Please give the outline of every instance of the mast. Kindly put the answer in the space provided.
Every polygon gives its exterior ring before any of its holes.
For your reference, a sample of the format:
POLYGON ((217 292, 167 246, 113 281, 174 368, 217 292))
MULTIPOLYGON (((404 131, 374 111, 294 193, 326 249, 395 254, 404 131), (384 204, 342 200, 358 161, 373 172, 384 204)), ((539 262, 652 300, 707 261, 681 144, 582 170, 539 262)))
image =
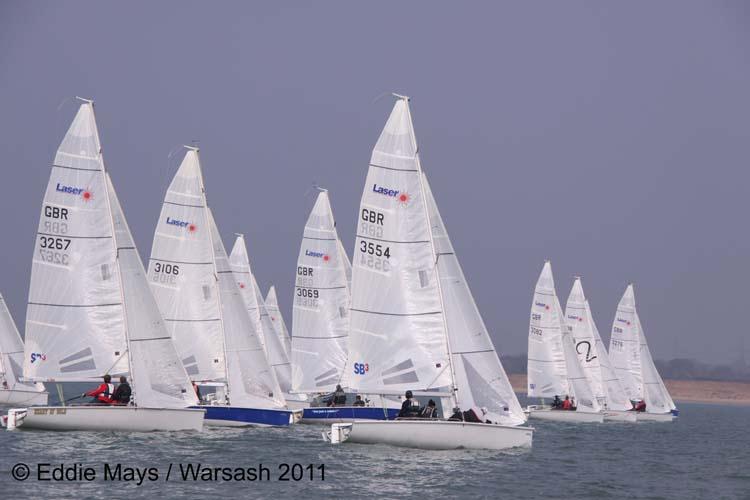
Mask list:
MULTIPOLYGON (((459 407, 459 403, 457 395, 456 378, 450 342, 448 332, 442 288, 437 261, 439 257, 436 253, 431 221, 424 189, 423 175, 424 175, 419 157, 418 146, 416 142, 416 138, 414 135, 414 143, 416 162, 419 174, 420 193, 425 213, 431 243, 430 248, 432 253, 437 283, 438 292, 441 308, 445 342, 448 355, 448 361, 451 379, 451 397, 454 408, 459 407)), ((394 93, 393 95, 398 98, 404 100, 409 119, 410 124, 413 123, 411 116, 409 105, 410 97, 399 95, 394 93)))
POLYGON ((131 397, 133 404, 137 406, 137 387, 133 370, 133 365, 132 355, 130 347, 130 340, 124 291, 123 289, 118 246, 115 235, 115 229, 110 198, 108 175, 102 152, 102 150, 95 113, 93 100, 89 100, 78 97, 77 98, 87 102, 91 107, 92 117, 95 125, 94 130, 98 149, 98 153, 102 166, 108 214, 108 220, 110 225, 112 237, 112 242, 117 269, 118 285, 122 306, 124 333, 130 380, 133 389, 131 397))

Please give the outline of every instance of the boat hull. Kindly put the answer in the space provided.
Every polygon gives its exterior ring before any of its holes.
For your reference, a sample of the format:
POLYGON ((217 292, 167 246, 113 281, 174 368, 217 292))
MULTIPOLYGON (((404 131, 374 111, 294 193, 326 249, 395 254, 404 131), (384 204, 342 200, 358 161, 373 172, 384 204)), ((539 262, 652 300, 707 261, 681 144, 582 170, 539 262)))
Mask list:
POLYGON ((396 418, 399 412, 399 408, 365 407, 343 406, 341 407, 321 407, 305 408, 302 417, 302 423, 313 424, 327 424, 339 422, 352 422, 356 420, 392 420, 396 418))
POLYGON ((637 420, 636 412, 632 411, 604 410, 604 422, 622 422, 635 423, 637 420))
POLYGON ((17 421, 16 426, 22 429, 33 429, 57 431, 98 431, 139 432, 192 430, 201 431, 203 427, 204 410, 194 409, 168 409, 127 406, 92 406, 47 406, 26 408, 24 415, 17 421))
POLYGON ((18 405, 28 406, 47 405, 48 401, 48 393, 31 390, 12 390, 0 389, 0 406, 20 406, 18 405))
POLYGON ((599 412, 593 413, 578 411, 554 410, 547 408, 539 408, 531 406, 528 409, 529 418, 552 421, 578 423, 604 423, 604 414, 599 412))
POLYGON ((235 427, 256 426, 264 427, 275 426, 288 426, 294 424, 301 416, 299 411, 284 409, 269 409, 251 408, 217 405, 205 405, 191 408, 199 408, 205 410, 205 424, 211 426, 235 427))
POLYGON ((465 449, 484 449, 503 450, 513 448, 530 448, 532 444, 533 427, 509 426, 442 420, 397 420, 389 421, 357 420, 351 423, 333 424, 331 433, 338 427, 344 429, 346 436, 342 441, 364 444, 386 444, 394 446, 434 450, 465 449))
POLYGON ((677 418, 676 416, 671 413, 659 413, 637 412, 637 422, 671 422, 677 418))

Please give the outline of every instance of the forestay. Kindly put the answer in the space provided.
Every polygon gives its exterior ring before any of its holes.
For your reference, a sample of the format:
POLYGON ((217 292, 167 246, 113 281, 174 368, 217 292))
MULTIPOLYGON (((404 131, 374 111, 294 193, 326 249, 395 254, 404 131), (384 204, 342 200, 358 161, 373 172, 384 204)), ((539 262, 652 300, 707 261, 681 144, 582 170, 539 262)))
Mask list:
POLYGON ((483 407, 489 411, 485 417, 493 422, 516 426, 525 422, 525 416, 501 363, 473 297, 441 217, 426 177, 423 173, 423 189, 431 227, 431 233, 434 244, 438 271, 453 365, 458 391, 457 396, 460 408, 483 407))
POLYGON ((327 191, 321 191, 307 220, 297 262, 294 300, 293 305, 292 346, 292 391, 297 392, 331 392, 341 380, 347 359, 350 299, 348 278, 346 273, 348 260, 339 241, 327 191))
POLYGON ((256 293, 254 283, 255 279, 252 273, 248 255, 243 234, 237 234, 229 259, 229 264, 242 296, 249 316, 252 324, 252 330, 256 335, 267 356, 268 349, 266 344, 265 335, 261 321, 259 302, 262 298, 256 293))
POLYGON ((447 342, 447 337, 433 244, 431 238, 414 133, 407 100, 398 99, 373 151, 359 210, 352 278, 349 356, 345 373, 345 385, 362 393, 387 393, 402 392, 408 389, 442 391, 449 395, 453 386, 447 342))
POLYGON ((41 383, 31 384, 25 384, 18 381, 19 378, 23 373, 22 369, 24 350, 23 342, 5 301, 2 295, 0 295, 0 383, 5 382, 7 386, 0 386, 0 389, 19 389, 43 392, 45 387, 41 383))
POLYGON ((187 374, 178 356, 171 338, 168 333, 148 284, 145 271, 111 180, 107 173, 107 184, 114 230, 119 275, 121 280, 122 294, 125 307, 125 323, 127 327, 127 337, 131 366, 131 383, 133 391, 132 399, 138 406, 154 408, 180 408, 197 404, 198 402, 187 374))
POLYGON ((227 394, 229 405, 246 407, 268 407, 281 408, 285 406, 285 401, 275 376, 267 361, 258 334, 254 329, 234 273, 230 267, 226 252, 214 219, 209 209, 208 216, 219 288, 227 374, 227 394))
POLYGON ((601 407, 612 410, 628 410, 632 407, 627 398, 612 367, 608 354, 597 329, 587 300, 584 294, 580 278, 576 278, 567 301, 565 312, 567 327, 572 336, 575 343, 579 361, 587 377, 594 395, 601 407))
POLYGON ((126 343, 123 307, 113 239, 113 229, 100 146, 92 104, 87 102, 81 105, 56 154, 43 202, 37 233, 32 264, 26 323, 25 352, 23 370, 25 378, 36 380, 87 380, 101 377, 104 373, 121 374, 129 372, 126 343))
POLYGON ((281 340, 288 358, 291 359, 291 338, 283 317, 281 313, 275 288, 273 284, 269 289, 264 300, 268 314, 274 328, 275 333, 281 340))
POLYGON ((528 346, 527 381, 529 397, 544 398, 550 398, 556 395, 561 396, 570 393, 567 377, 567 372, 562 342, 562 336, 565 325, 556 306, 557 299, 550 261, 546 261, 536 284, 530 315, 528 346))
POLYGON ((166 193, 161 212, 155 231, 148 273, 152 289, 171 336, 189 376, 196 381, 224 380, 225 366, 221 315, 212 245, 200 162, 197 150, 189 148, 166 193))

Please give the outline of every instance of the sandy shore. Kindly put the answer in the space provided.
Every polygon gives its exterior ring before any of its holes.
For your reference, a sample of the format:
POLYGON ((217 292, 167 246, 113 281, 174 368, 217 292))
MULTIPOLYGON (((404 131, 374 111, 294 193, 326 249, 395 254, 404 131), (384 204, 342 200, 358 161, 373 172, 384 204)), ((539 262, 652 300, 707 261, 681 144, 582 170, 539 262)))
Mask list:
MULTIPOLYGON (((664 380, 667 387, 674 401, 679 401, 709 403, 750 405, 750 383, 740 382, 702 381, 674 380, 664 380)), ((510 374, 509 377, 514 390, 519 393, 526 393, 526 374, 510 374)))

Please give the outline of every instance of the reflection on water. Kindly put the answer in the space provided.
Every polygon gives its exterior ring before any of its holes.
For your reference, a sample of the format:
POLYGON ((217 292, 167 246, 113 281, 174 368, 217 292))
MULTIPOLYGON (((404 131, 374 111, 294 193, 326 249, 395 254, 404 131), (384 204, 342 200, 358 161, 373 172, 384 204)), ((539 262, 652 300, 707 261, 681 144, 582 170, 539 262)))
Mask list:
POLYGON ((285 429, 251 429, 207 428, 205 432, 143 433, 102 433, 0 432, 0 498, 127 498, 163 496, 193 498, 221 495, 255 497, 304 495, 305 500, 332 496, 398 498, 426 493, 436 497, 583 498, 748 498, 750 487, 750 447, 746 445, 750 408, 683 404, 680 420, 672 424, 649 423, 631 424, 614 423, 579 425, 536 421, 533 449, 501 452, 467 450, 447 451, 410 450, 378 445, 365 446, 348 444, 332 446, 321 441, 322 427, 301 425, 285 429), (164 481, 168 465, 188 462, 220 467, 257 467, 262 464, 271 469, 272 480, 279 477, 279 463, 325 464, 325 482, 182 482, 174 471, 169 482, 164 481), (39 482, 32 478, 22 483, 12 479, 9 472, 16 462, 25 462, 34 467, 38 462, 93 465, 99 477, 96 482, 68 483, 39 482), (136 467, 158 467, 160 479, 140 485, 103 482, 100 474, 104 463, 136 467))

